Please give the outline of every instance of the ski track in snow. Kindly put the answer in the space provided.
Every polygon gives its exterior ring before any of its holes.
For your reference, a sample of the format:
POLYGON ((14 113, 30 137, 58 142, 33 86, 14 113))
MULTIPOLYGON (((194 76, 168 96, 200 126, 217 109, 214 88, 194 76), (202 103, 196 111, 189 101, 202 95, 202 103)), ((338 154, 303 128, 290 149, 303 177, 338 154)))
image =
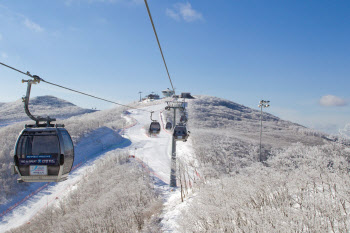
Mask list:
MULTIPOLYGON (((50 205, 54 204, 58 204, 60 200, 78 185, 88 170, 94 166, 94 161, 102 157, 108 152, 114 150, 124 150, 135 156, 135 161, 142 165, 151 175, 157 190, 163 198, 164 204, 163 212, 161 215, 161 226, 163 232, 178 232, 176 221, 181 214, 180 209, 184 208, 187 202, 181 203, 180 192, 177 188, 169 188, 170 176, 171 154, 171 132, 165 130, 164 124, 161 113, 166 104, 161 104, 141 108, 148 111, 160 112, 159 114, 153 114, 153 119, 158 120, 161 124, 163 129, 158 136, 149 136, 145 126, 150 124, 149 113, 138 109, 129 110, 131 116, 124 115, 129 125, 125 128, 116 132, 106 127, 99 128, 81 141, 76 148, 76 152, 80 154, 79 159, 75 160, 74 165, 78 168, 70 173, 68 180, 58 183, 33 183, 26 194, 27 196, 33 192, 32 196, 26 198, 23 195, 12 201, 12 204, 16 202, 20 202, 20 204, 0 217, 0 231, 1 233, 24 224, 30 224, 30 220, 50 205), (123 134, 123 138, 118 134, 123 134)), ((181 142, 177 143, 178 151, 178 156, 187 155, 190 151, 190 145, 181 142)), ((0 208, 0 213, 5 210, 0 208)))

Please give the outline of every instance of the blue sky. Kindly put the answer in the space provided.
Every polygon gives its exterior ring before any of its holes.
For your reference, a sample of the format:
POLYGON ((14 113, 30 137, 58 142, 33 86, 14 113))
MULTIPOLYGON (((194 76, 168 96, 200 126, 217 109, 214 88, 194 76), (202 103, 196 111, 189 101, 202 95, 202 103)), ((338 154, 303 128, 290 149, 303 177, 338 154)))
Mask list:
MULTIPOLYGON (((335 132, 350 122, 349 92, 350 82, 350 1, 260 0, 245 0, 191 1, 149 0, 149 4, 172 78, 177 91, 181 91, 222 97, 256 109, 260 99, 269 99, 272 105, 267 111, 288 120, 330 132, 335 132)), ((170 87, 145 6, 142 0, 11 0, 1 0, 0 5, 0 61, 37 75, 49 81, 124 103, 128 103, 137 99, 139 90, 144 93, 157 92, 170 87)), ((0 66, 0 103, 17 100, 24 95, 26 86, 19 81, 26 77, 0 66)), ((88 108, 95 107, 103 110, 111 105, 49 86, 45 83, 33 87, 33 96, 51 94, 88 108)))

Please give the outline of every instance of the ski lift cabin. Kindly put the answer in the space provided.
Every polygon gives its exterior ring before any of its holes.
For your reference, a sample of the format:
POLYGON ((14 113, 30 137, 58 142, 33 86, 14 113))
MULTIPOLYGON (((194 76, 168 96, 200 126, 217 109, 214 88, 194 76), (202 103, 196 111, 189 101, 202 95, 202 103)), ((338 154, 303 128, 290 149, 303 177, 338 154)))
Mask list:
POLYGON ((166 125, 166 129, 172 129, 172 123, 171 122, 167 122, 166 125))
POLYGON ((159 134, 160 132, 161 127, 159 122, 157 121, 152 121, 150 125, 149 132, 151 134, 156 135, 154 134, 159 134))
POLYGON ((182 124, 179 124, 175 126, 174 130, 173 135, 176 141, 182 141, 186 142, 189 136, 189 132, 190 134, 189 130, 188 132, 186 126, 182 124))
POLYGON ((19 175, 21 177, 16 180, 20 183, 25 182, 57 182, 66 180, 69 173, 71 171, 74 160, 74 146, 71 138, 68 132, 64 127, 64 125, 55 124, 51 124, 51 122, 57 120, 48 116, 47 117, 33 116, 29 110, 29 99, 32 84, 40 83, 40 77, 34 75, 32 80, 25 80, 21 81, 28 83, 26 96, 23 99, 25 111, 29 118, 35 121, 35 125, 26 125, 20 134, 15 145, 14 156, 14 164, 12 167, 12 172, 19 175), (45 122, 47 123, 40 124, 40 122, 45 122))
POLYGON ((71 171, 74 160, 74 148, 72 140, 67 130, 63 128, 63 125, 56 125, 56 127, 45 127, 27 126, 21 133, 16 143, 14 159, 15 166, 14 167, 14 172, 20 175, 18 182, 57 182, 66 180, 69 173, 71 171))
POLYGON ((169 89, 168 87, 166 90, 162 91, 162 93, 164 96, 165 97, 172 97, 170 96, 174 95, 174 91, 169 89))
POLYGON ((188 119, 187 119, 186 115, 182 115, 180 118, 180 122, 182 122, 186 123, 188 119))

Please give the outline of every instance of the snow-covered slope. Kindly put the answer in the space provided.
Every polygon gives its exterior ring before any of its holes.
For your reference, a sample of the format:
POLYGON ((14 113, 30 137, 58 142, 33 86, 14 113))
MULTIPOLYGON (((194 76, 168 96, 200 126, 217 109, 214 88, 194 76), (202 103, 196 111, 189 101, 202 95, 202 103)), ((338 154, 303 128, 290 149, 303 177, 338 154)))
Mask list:
MULTIPOLYGON (((48 115, 53 118, 63 119, 82 114, 94 112, 96 110, 84 109, 79 107, 65 100, 60 99, 53 96, 41 96, 30 99, 29 109, 34 116, 40 116, 44 117, 48 115)), ((21 99, 16 101, 8 103, 0 103, 0 125, 5 125, 12 122, 16 122, 26 120, 28 120, 28 116, 24 113, 24 105, 21 99)))
MULTIPOLYGON (((17 229, 11 229, 11 233, 54 232, 145 232, 160 232, 156 221, 151 221, 162 207, 162 203, 154 189, 148 173, 144 170, 140 169, 137 162, 125 154, 115 150, 109 152, 96 162, 94 166, 84 170, 83 169, 78 173, 84 173, 83 178, 79 178, 79 174, 74 174, 75 178, 63 183, 59 185, 62 192, 55 192, 52 186, 48 188, 50 206, 40 203, 32 206, 41 207, 41 211, 34 211, 35 217, 23 219, 18 216, 12 217, 26 223, 17 229)), ((8 225, 8 229, 13 228, 8 225)))
MULTIPOLYGON (((350 151, 343 144, 330 141, 325 135, 284 120, 264 112, 263 125, 263 163, 259 157, 260 112, 227 100, 206 96, 198 96, 193 100, 188 100, 189 129, 191 133, 188 142, 177 142, 177 179, 178 187, 182 187, 184 202, 181 203, 180 188, 169 189, 171 132, 164 130, 165 118, 171 118, 171 112, 163 112, 165 105, 164 100, 134 105, 143 109, 129 109, 126 114, 122 114, 122 109, 112 109, 74 117, 63 121, 72 135, 76 145, 80 161, 90 161, 72 174, 67 182, 68 186, 82 179, 93 180, 86 185, 76 186, 65 193, 68 199, 57 199, 62 191, 62 184, 50 186, 47 191, 36 194, 0 220, 0 232, 8 226, 14 227, 29 220, 40 225, 19 228, 17 232, 47 229, 59 229, 63 231, 91 231, 87 226, 105 229, 101 215, 115 216, 124 215, 119 208, 126 207, 125 216, 130 216, 130 222, 141 224, 139 231, 156 232, 145 228, 139 214, 146 217, 146 221, 156 218, 162 232, 241 232, 332 231, 332 226, 340 233, 350 228, 349 224, 350 202, 345 198, 349 193, 349 167, 350 151), (153 208, 151 202, 158 203, 153 193, 148 200, 143 200, 150 190, 142 185, 150 185, 148 176, 137 173, 123 172, 131 175, 135 174, 138 178, 128 179, 114 170, 119 168, 112 165, 99 167, 97 171, 106 178, 96 179, 93 171, 95 160, 101 165, 106 154, 114 158, 105 162, 113 162, 120 150, 136 157, 130 160, 151 176, 154 188, 165 204, 160 216, 153 208), (162 132, 154 138, 147 135, 147 128, 150 122, 150 110, 156 111, 152 117, 162 123, 162 132), (92 201, 83 191, 94 192, 100 205, 95 203, 88 205, 75 194, 80 193, 83 200, 92 201), (133 194, 140 192, 139 200, 134 202, 125 195, 117 196, 120 189, 133 194), (45 208, 45 197, 53 203, 42 216, 31 218, 45 208), (75 202, 71 212, 72 218, 64 213, 67 203, 75 202), (100 193, 91 191, 95 181, 98 190, 112 190, 100 193), (53 223, 50 219, 62 219, 60 224, 53 223), (90 208, 96 209, 92 215, 86 214, 90 208), (119 178, 124 180, 117 185, 113 185, 119 178), (131 126, 121 131, 124 126, 131 126)), ((13 192, 17 191, 15 182, 7 172, 11 154, 11 146, 16 137, 15 133, 22 125, 16 125, 0 128, 0 154, 2 182, 6 195, 0 193, 4 205, 13 192)), ((106 224, 110 226, 109 231, 117 230, 118 225, 113 222, 113 218, 108 217, 106 224)), ((34 187, 24 187, 19 190, 24 192, 34 187)), ((120 167, 121 171, 130 167, 120 167)), ((123 224, 129 224, 124 218, 123 224)))
MULTIPOLYGON (((143 127, 150 123, 149 115, 151 110, 158 112, 152 118, 160 120, 159 110, 163 110, 165 106, 164 101, 158 101, 152 104, 147 103, 143 110, 129 110, 132 116, 125 115, 122 108, 101 111, 82 116, 78 116, 62 121, 71 134, 76 145, 76 153, 75 164, 79 165, 83 162, 83 166, 71 175, 67 181, 57 184, 51 184, 45 194, 41 191, 37 193, 35 192, 42 187, 42 184, 16 184, 14 178, 8 172, 12 152, 8 153, 4 153, 2 158, 4 162, 2 182, 6 188, 2 194, 2 207, 0 204, 0 213, 5 212, 5 215, 1 217, 0 232, 25 223, 45 207, 46 196, 51 200, 58 196, 64 191, 78 180, 82 179, 85 175, 95 158, 99 160, 107 153, 117 154, 116 150, 126 148, 127 153, 136 151, 137 158, 135 162, 145 168, 157 181, 158 186, 162 192, 169 189, 165 186, 169 181, 170 164, 169 143, 172 140, 170 134, 163 132, 156 137, 151 137, 147 134, 147 130, 143 127), (6 211, 19 202, 20 206, 9 212, 6 211), (25 198, 34 191, 34 195, 27 199, 25 198), (125 135, 122 138, 120 134, 125 135)), ((0 128, 0 134, 5 133, 13 139, 4 142, 7 152, 11 151, 9 145, 14 144, 16 130, 20 128, 20 124, 0 128)), ((104 186, 109 186, 112 184, 100 179, 104 186)), ((107 172, 113 173, 113 165, 107 172)), ((114 177, 120 176, 118 172, 114 177)), ((135 210, 133 205, 130 209, 135 210)), ((126 191, 126 187, 121 189, 126 191)), ((58 203, 53 200, 52 203, 58 203)), ((105 211, 110 211, 109 208, 105 211)))
MULTIPOLYGON (((10 167, 13 161, 13 151, 16 140, 25 123, 33 123, 29 121, 18 123, 0 128, 0 212, 2 212, 5 207, 16 201, 17 195, 26 195, 27 192, 33 184, 16 184, 16 176, 12 175, 11 176, 10 167)), ((78 116, 71 117, 68 119, 57 121, 57 123, 62 123, 66 125, 66 129, 70 132, 76 147, 85 137, 92 137, 96 134, 92 132, 100 128, 106 127, 104 132, 115 132, 115 137, 120 135, 117 135, 118 130, 122 128, 125 121, 121 116, 124 109, 122 108, 109 109, 109 110, 94 112, 78 116)), ((58 100, 58 103, 53 102, 53 105, 62 107, 62 113, 69 113, 69 109, 80 109, 65 101, 58 100)), ((114 141, 112 139, 108 145, 104 145, 109 148, 114 141)), ((91 147, 87 147, 91 150, 87 153, 96 153, 91 147)), ((97 143, 101 143, 97 137, 97 143)), ((93 141, 90 145, 94 145, 93 141)), ((75 152, 79 154, 79 150, 75 152)), ((79 160, 79 156, 75 158, 79 160)), ((52 97, 49 102, 53 100, 52 97)), ((83 113, 85 110, 81 109, 83 113)))
MULTIPOLYGON (((189 124, 192 133, 191 138, 198 159, 204 164, 208 164, 208 174, 215 175, 217 171, 225 173, 234 170, 234 167, 246 166, 254 162, 259 160, 260 126, 260 111, 249 108, 230 101, 215 97, 205 96, 198 96, 193 100, 189 100, 189 105, 188 109, 189 115, 189 124)), ((262 160, 266 160, 273 150, 284 148, 298 142, 308 145, 321 145, 325 143, 324 135, 288 121, 285 121, 264 111, 263 115, 262 160)))
POLYGON ((328 139, 329 136, 283 120, 264 112, 262 138, 263 148, 261 162, 259 156, 259 130, 260 116, 258 111, 250 109, 232 102, 214 97, 201 96, 189 103, 189 122, 192 134, 191 139, 201 178, 201 184, 190 198, 185 200, 186 208, 183 208, 177 221, 180 226, 176 229, 180 232, 347 232, 350 227, 350 202, 347 197, 350 192, 349 184, 350 176, 350 151, 346 144, 328 139))
MULTIPOLYGON (((233 102, 215 97, 205 96, 199 96, 194 100, 190 100, 191 121, 196 128, 201 128, 217 130, 221 130, 224 134, 228 133, 235 137, 247 142, 255 143, 259 141, 260 123, 260 111, 249 108, 233 102)), ((322 133, 318 133, 300 125, 287 121, 281 119, 273 115, 268 113, 268 109, 264 109, 263 116, 263 122, 264 144, 281 147, 289 145, 296 142, 301 142, 304 144, 315 145, 323 144, 324 142, 321 137, 322 133)))

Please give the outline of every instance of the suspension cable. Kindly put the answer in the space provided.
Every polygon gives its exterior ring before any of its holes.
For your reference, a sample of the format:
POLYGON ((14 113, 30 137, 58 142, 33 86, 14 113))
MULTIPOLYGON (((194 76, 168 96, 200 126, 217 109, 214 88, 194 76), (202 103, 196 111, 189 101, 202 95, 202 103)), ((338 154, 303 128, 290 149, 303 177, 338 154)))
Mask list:
POLYGON ((151 113, 153 111, 150 111, 134 107, 118 103, 114 101, 109 100, 92 95, 82 92, 69 88, 53 83, 46 81, 43 79, 35 75, 30 74, 30 72, 26 72, 26 73, 22 71, 10 66, 0 62, 0 64, 11 69, 28 76, 32 78, 39 79, 39 80, 48 84, 51 85, 68 90, 74 92, 91 97, 97 99, 107 102, 133 109, 135 109, 151 113))
POLYGON ((154 24, 149 7, 147 1, 148 0, 144 0, 148 13, 153 29, 155 35, 162 57, 167 73, 170 83, 174 93, 175 95, 175 90, 170 76, 166 62, 163 54, 162 50, 157 34, 154 24))

